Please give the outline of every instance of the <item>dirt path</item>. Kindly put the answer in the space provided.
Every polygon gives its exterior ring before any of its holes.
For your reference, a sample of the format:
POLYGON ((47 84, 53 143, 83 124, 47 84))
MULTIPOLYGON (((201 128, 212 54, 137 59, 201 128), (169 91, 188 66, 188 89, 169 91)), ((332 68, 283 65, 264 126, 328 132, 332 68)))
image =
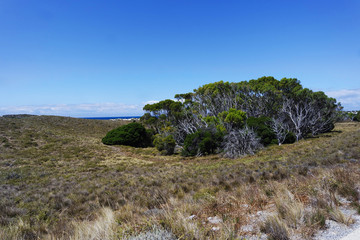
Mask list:
POLYGON ((346 236, 340 239, 341 240, 359 240, 360 238, 360 227, 358 228, 357 229, 346 236))

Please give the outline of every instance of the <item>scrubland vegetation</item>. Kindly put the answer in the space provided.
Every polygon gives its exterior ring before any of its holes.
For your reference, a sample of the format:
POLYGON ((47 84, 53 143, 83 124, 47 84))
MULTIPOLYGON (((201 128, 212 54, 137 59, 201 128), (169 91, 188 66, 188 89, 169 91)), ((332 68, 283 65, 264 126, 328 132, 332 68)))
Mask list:
MULTIPOLYGON (((278 80, 272 77, 260 77, 262 78, 239 82, 217 82, 204 85, 189 93, 175 95, 176 101, 168 99, 144 106, 145 114, 140 119, 146 126, 154 131, 157 139, 173 139, 177 145, 182 147, 182 156, 202 156, 215 153, 220 153, 229 158, 236 158, 249 154, 253 154, 264 146, 276 143, 280 145, 284 143, 292 143, 301 139, 310 134, 313 136, 330 131, 334 128, 334 124, 340 117, 341 105, 333 98, 329 98, 323 91, 315 92, 302 86, 299 80, 292 78, 285 78, 278 80)), ((159 150, 164 146, 156 144, 155 145, 159 150)), ((163 153, 169 154, 169 151, 163 153)))
POLYGON ((301 86, 297 79, 283 79, 279 81, 270 76, 238 83, 219 82, 202 86, 190 93, 176 95, 178 101, 166 100, 143 107, 146 112, 139 122, 89 120, 46 116, 9 116, 0 118, 0 189, 0 239, 228 239, 255 238, 266 234, 270 239, 311 238, 317 230, 325 227, 326 218, 345 224, 352 224, 352 218, 343 214, 339 207, 346 204, 360 211, 359 196, 360 171, 358 167, 360 150, 359 123, 350 122, 334 124, 341 116, 340 112, 341 106, 322 92, 314 92, 301 86))
POLYGON ((331 132, 307 137, 293 144, 282 145, 274 144, 260 150, 254 155, 249 155, 242 158, 227 158, 219 154, 210 153, 206 156, 186 157, 176 153, 170 156, 164 155, 154 147, 142 148, 123 146, 104 145, 101 141, 107 132, 129 122, 123 121, 101 121, 48 116, 23 116, 19 118, 0 117, 0 239, 143 239, 160 236, 164 239, 237 239, 255 237, 266 234, 273 239, 288 239, 295 236, 310 240, 316 231, 325 227, 325 220, 330 219, 351 225, 351 216, 346 216, 338 209, 342 206, 348 206, 360 212, 359 198, 360 174, 360 122, 337 123, 331 132))

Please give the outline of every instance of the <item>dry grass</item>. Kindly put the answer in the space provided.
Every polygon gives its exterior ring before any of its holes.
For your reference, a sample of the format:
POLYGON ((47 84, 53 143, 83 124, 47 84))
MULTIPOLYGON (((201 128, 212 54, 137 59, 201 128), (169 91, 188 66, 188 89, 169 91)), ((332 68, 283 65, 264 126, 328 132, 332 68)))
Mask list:
POLYGON ((287 189, 282 188, 284 189, 280 189, 276 195, 275 199, 275 203, 278 213, 279 217, 283 219, 287 222, 287 225, 291 227, 296 229, 299 225, 301 225, 303 220, 304 214, 304 205, 294 197, 294 195, 287 189))
POLYGON ((80 222, 76 221, 72 223, 74 228, 74 232, 72 236, 70 236, 70 240, 108 240, 115 239, 116 235, 116 231, 115 226, 116 228, 115 216, 114 212, 108 208, 102 208, 99 213, 95 220, 91 221, 84 221, 80 222))
POLYGON ((188 217, 192 215, 191 214, 192 206, 186 203, 180 202, 172 198, 171 198, 164 208, 163 216, 161 216, 161 225, 172 232, 180 238, 189 239, 201 239, 202 234, 201 233, 202 230, 197 221, 193 221, 188 217))
POLYGON ((269 217, 268 217, 262 226, 262 231, 266 233, 269 237, 271 240, 286 240, 290 239, 288 229, 286 225, 282 220, 275 216, 276 217, 273 216, 269 217))
POLYGON ((350 225, 350 224, 354 223, 354 221, 351 216, 345 216, 342 212, 342 211, 337 208, 333 208, 335 209, 331 209, 329 213, 330 219, 340 223, 342 223, 346 225, 350 225))
POLYGON ((271 212, 278 216, 279 225, 291 232, 311 237, 315 230, 322 226, 323 219, 331 219, 331 210, 339 205, 338 196, 348 199, 355 207, 359 197, 360 172, 359 168, 360 150, 360 123, 342 123, 337 125, 336 131, 314 138, 307 139, 291 145, 271 146, 254 155, 239 159, 225 159, 218 155, 195 158, 184 158, 178 155, 162 157, 154 148, 141 149, 119 146, 104 146, 100 139, 110 130, 124 123, 120 121, 102 121, 43 116, 18 119, 0 118, 0 239, 27 239, 50 236, 64 239, 99 236, 101 229, 109 229, 108 238, 124 238, 152 231, 154 227, 172 232, 177 238, 214 239, 233 239, 249 234, 258 234, 260 230, 256 221, 266 221, 257 217, 257 212, 271 212), (206 219, 216 216, 222 220, 221 224, 212 224, 206 219), (105 218, 104 209, 112 209, 113 218, 105 218), (250 224, 254 228, 249 230, 243 229, 250 224), (197 216, 190 220, 191 215, 197 216))

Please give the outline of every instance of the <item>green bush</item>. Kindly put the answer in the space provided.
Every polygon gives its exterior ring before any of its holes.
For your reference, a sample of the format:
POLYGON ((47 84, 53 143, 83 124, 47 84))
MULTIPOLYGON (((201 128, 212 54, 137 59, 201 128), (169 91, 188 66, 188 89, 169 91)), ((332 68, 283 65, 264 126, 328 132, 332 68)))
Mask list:
POLYGON ((150 128, 151 129, 146 129, 147 134, 149 143, 149 146, 154 146, 153 143, 154 140, 156 135, 156 131, 155 130, 150 128))
POLYGON ((282 143, 286 144, 290 144, 295 143, 296 139, 296 135, 292 132, 288 132, 284 142, 282 143))
POLYGON ((162 155, 172 155, 174 152, 174 148, 175 150, 176 143, 172 135, 169 135, 165 137, 159 134, 155 135, 155 138, 153 142, 154 146, 160 151, 162 155))
POLYGON ((356 121, 360 122, 360 112, 359 110, 354 118, 354 121, 356 121))
POLYGON ((136 147, 146 147, 151 145, 151 139, 144 126, 139 123, 135 122, 128 124, 112 130, 108 132, 104 138, 102 140, 103 143, 107 145, 124 145, 136 147))
POLYGON ((266 146, 270 144, 275 144, 277 143, 277 139, 275 134, 272 130, 270 126, 269 127, 270 118, 266 117, 262 117, 254 118, 256 117, 250 117, 247 119, 247 123, 248 127, 252 128, 260 139, 260 143, 266 146))
POLYGON ((221 142, 222 138, 222 134, 218 132, 214 133, 210 131, 202 130, 201 130, 191 134, 187 135, 185 139, 182 154, 183 156, 187 156, 206 155, 214 153, 219 146, 221 142))

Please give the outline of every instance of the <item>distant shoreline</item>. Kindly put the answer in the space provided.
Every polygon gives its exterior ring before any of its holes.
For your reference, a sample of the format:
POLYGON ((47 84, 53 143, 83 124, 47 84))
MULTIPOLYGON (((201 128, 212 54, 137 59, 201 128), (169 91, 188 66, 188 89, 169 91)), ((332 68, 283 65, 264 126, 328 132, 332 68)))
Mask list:
POLYGON ((24 114, 6 114, 4 115, 0 116, 0 117, 9 118, 23 118, 41 116, 51 116, 64 117, 68 117, 82 119, 101 120, 115 120, 119 119, 120 120, 135 120, 140 119, 141 116, 131 116, 105 117, 73 117, 69 116, 53 115, 42 115, 24 114))
POLYGON ((127 116, 123 117, 79 117, 82 119, 86 119, 101 120, 113 120, 118 119, 125 120, 138 119, 142 116, 127 116))

